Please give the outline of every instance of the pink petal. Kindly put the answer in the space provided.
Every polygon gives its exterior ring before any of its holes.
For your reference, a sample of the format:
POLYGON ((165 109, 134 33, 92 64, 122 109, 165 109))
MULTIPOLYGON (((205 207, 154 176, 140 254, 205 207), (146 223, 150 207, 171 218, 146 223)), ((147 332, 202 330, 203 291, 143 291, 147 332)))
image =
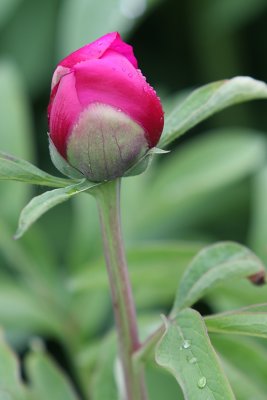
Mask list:
POLYGON ((75 71, 77 95, 83 108, 87 107, 90 103, 98 103, 107 104, 123 111, 143 127, 146 132, 148 144, 151 148, 157 143, 163 128, 163 113, 160 101, 155 92, 147 82, 140 72, 124 57, 112 50, 107 50, 101 60, 90 60, 76 65, 74 71, 75 71))
POLYGON ((82 110, 80 103, 77 97, 75 83, 75 77, 73 73, 71 73, 62 77, 59 83, 55 88, 55 92, 54 96, 51 100, 49 107, 49 119, 50 137, 57 149, 63 157, 66 157, 66 142, 71 130, 82 110))
POLYGON ((137 62, 135 56, 134 56, 132 47, 122 41, 120 36, 118 32, 113 32, 103 36, 92 43, 88 44, 74 52, 65 58, 59 63, 62 67, 66 67, 70 68, 74 67, 77 63, 88 60, 98 59, 102 57, 105 52, 109 49, 113 50, 127 58, 132 64, 137 69, 137 62))

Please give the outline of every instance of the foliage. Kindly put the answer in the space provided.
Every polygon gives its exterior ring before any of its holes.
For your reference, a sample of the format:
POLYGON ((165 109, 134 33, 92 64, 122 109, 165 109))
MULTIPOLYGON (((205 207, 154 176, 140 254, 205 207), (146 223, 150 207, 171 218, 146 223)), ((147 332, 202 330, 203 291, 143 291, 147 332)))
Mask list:
MULTIPOLYGON (((267 86, 261 81, 240 77, 221 81, 226 76, 240 74, 238 36, 232 34, 247 22, 253 23, 266 7, 265 1, 206 1, 201 11, 196 0, 191 0, 190 31, 191 44, 199 71, 198 77, 189 82, 182 80, 182 64, 167 61, 170 75, 163 81, 164 62, 156 67, 150 52, 155 50, 144 44, 151 37, 147 27, 143 48, 135 32, 142 34, 146 24, 163 11, 172 22, 174 3, 148 0, 146 12, 137 18, 139 1, 76 1, 55 1, 15 0, 0 2, 1 53, 9 52, 9 60, 0 60, 0 116, 1 124, 0 147, 1 210, 0 219, 0 321, 8 346, 2 337, 0 344, 0 399, 33 400, 117 399, 116 345, 113 331, 106 273, 104 268, 96 210, 92 199, 85 192, 91 189, 91 183, 55 176, 48 161, 45 127, 40 116, 37 125, 38 134, 34 138, 31 105, 35 101, 35 118, 39 107, 45 110, 41 96, 48 98, 53 53, 57 60, 71 50, 110 30, 119 30, 136 44, 140 54, 148 52, 144 66, 155 80, 159 73, 162 94, 184 85, 191 86, 214 79, 214 83, 166 97, 166 125, 159 147, 172 149, 170 154, 154 154, 152 164, 144 175, 124 179, 122 206, 128 257, 144 347, 134 356, 137 368, 145 363, 150 400, 170 399, 266 399, 266 364, 267 288, 251 284, 264 276, 264 267, 258 257, 267 262, 266 243, 266 113, 260 114, 261 102, 255 109, 246 105, 218 114, 197 127, 200 122, 227 107, 253 99, 267 98, 267 86), (27 353, 21 362, 27 383, 21 379, 19 363, 10 346, 19 354, 27 353), (19 214, 24 206, 17 236, 26 235, 18 241, 13 240, 19 214), (33 222, 51 208, 69 198, 73 200, 48 212, 32 227, 33 222), (181 138, 177 149, 175 140, 192 128, 191 135, 181 138), (49 354, 51 340, 59 349, 49 354), (224 126, 234 121, 247 127, 224 126), (223 48, 217 53, 218 43, 224 42, 223 48), (31 164, 37 159, 40 169, 31 164), (28 36, 34 32, 35 42, 28 36), (162 321, 159 316, 162 312, 166 315, 162 321), (26 48, 16 38, 28 44, 26 48), (35 198, 25 207, 33 194, 35 198), (44 187, 53 188, 46 193, 44 187), (256 255, 245 246, 252 247, 256 255)), ((176 24, 168 28, 176 35, 176 24)))

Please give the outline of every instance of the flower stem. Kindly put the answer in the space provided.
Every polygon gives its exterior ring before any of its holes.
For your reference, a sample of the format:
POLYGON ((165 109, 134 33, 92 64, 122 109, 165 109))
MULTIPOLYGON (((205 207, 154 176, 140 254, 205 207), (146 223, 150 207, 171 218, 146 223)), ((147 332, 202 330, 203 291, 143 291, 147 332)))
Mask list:
POLYGON ((140 348, 135 308, 128 271, 124 247, 122 237, 120 215, 120 178, 98 186, 94 191, 94 195, 97 200, 103 239, 105 256, 110 286, 119 346, 119 354, 124 377, 123 400, 145 400, 147 399, 144 381, 144 375, 134 369, 132 357, 133 353, 140 348))

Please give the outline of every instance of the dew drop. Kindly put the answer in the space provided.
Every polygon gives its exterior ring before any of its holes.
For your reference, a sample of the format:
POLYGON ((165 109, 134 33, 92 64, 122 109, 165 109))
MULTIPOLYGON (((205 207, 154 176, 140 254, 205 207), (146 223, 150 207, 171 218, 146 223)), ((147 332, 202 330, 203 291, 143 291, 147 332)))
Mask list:
POLYGON ((197 362, 197 358, 195 357, 193 357, 188 360, 190 364, 196 364, 197 362))
POLYGON ((127 75, 131 78, 134 76, 132 75, 134 74, 130 73, 127 75))
POLYGON ((183 343, 182 347, 185 349, 188 349, 190 346, 191 345, 189 340, 185 340, 183 343))
POLYGON ((207 381, 205 376, 203 376, 198 380, 198 384, 197 384, 200 389, 203 389, 206 385, 207 381))

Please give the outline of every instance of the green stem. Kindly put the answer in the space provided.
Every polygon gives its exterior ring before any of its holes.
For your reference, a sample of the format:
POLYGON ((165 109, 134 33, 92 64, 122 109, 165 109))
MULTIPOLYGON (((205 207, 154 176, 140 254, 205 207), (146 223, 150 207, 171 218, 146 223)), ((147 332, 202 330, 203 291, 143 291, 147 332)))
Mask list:
POLYGON ((105 257, 109 279, 113 306, 118 338, 119 348, 119 352, 124 378, 124 384, 125 400, 147 400, 143 374, 137 373, 134 368, 132 357, 133 353, 140 348, 137 325, 135 308, 129 276, 122 237, 120 215, 120 179, 118 179, 99 186, 94 190, 94 195, 97 200, 103 237, 105 257))

